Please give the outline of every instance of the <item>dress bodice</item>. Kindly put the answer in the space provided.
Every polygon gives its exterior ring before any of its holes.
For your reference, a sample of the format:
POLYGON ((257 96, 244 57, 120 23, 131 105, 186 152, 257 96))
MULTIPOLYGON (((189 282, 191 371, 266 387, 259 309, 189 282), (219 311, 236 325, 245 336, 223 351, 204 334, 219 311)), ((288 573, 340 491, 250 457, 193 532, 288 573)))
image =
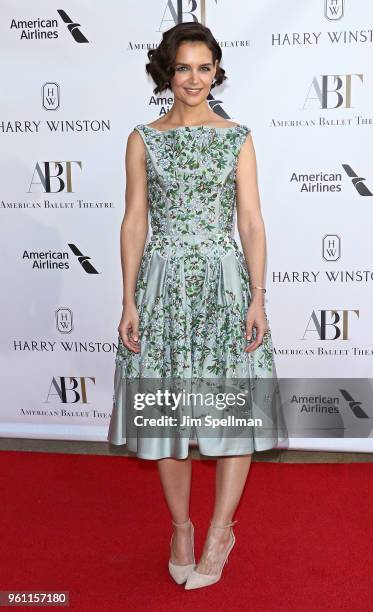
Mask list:
POLYGON ((216 233, 231 233, 236 199, 236 173, 239 151, 250 130, 246 125, 240 124, 226 128, 207 126, 186 126, 160 131, 144 124, 140 124, 135 127, 145 142, 149 209, 153 235, 162 234, 194 235, 216 233))

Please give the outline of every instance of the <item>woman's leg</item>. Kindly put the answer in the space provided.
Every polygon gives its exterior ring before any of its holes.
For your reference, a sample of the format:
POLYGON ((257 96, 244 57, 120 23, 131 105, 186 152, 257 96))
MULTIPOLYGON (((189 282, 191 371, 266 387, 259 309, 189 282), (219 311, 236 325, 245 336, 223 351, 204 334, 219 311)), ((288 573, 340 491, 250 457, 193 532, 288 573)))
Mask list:
MULTIPOLYGON (((182 460, 171 458, 167 458, 158 460, 158 468, 165 498, 173 521, 176 523, 184 523, 189 517, 192 464, 191 456, 182 460)), ((172 550, 171 561, 176 564, 183 565, 189 564, 193 562, 193 550, 191 540, 191 525, 189 521, 185 525, 174 527, 174 534, 172 542, 172 550)))
MULTIPOLYGON (((216 474, 216 480, 215 503, 212 521, 213 525, 224 525, 232 521, 235 511, 240 499, 250 467, 252 455, 223 457, 217 459, 216 474)), ((215 574, 219 572, 224 557, 231 538, 231 532, 230 528, 222 529, 209 528, 202 555, 196 568, 197 571, 204 574, 215 574)))

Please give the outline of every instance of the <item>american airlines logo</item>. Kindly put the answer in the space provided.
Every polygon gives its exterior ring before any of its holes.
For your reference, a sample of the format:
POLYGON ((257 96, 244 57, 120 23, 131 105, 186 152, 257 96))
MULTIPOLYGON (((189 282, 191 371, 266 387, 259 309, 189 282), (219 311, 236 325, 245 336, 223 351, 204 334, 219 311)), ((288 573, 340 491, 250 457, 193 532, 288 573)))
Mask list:
POLYGON ((58 9, 57 11, 61 18, 67 25, 68 30, 74 39, 77 43, 87 43, 89 42, 79 28, 82 27, 80 23, 73 22, 71 18, 67 14, 64 10, 58 9))
POLYGON ((373 196, 373 194, 364 182, 366 180, 365 177, 361 177, 357 175, 355 171, 352 169, 350 165, 346 164, 341 164, 346 173, 351 179, 353 185, 360 196, 373 196))
POLYGON ((98 274, 98 272, 94 267, 90 261, 90 257, 86 255, 83 255, 76 245, 71 243, 68 243, 68 245, 76 257, 86 273, 91 274, 98 274))
POLYGON ((361 402, 354 400, 350 393, 344 389, 340 389, 340 391, 344 399, 348 402, 349 406, 349 407, 353 413, 357 418, 369 418, 368 414, 361 408, 362 402, 361 402))

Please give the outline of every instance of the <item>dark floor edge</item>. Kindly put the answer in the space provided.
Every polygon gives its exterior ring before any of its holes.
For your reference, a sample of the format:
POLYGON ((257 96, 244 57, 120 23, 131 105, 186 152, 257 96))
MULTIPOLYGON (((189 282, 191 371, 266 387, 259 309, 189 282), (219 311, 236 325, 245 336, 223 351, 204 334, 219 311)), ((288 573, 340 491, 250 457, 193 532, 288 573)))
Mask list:
MULTIPOLYGON (((18 451, 25 452, 32 451, 37 452, 71 454, 103 455, 110 456, 134 456, 133 453, 128 453, 124 446, 114 446, 106 442, 96 442, 61 440, 50 440, 15 438, 0 438, 0 451, 18 451)), ((300 463, 340 463, 373 462, 373 453, 361 452, 348 452, 297 450, 286 450, 273 449, 266 451, 254 452, 252 461, 259 462, 300 463)), ((200 455, 198 449, 192 448, 190 452, 193 459, 210 460, 212 458, 200 455)))

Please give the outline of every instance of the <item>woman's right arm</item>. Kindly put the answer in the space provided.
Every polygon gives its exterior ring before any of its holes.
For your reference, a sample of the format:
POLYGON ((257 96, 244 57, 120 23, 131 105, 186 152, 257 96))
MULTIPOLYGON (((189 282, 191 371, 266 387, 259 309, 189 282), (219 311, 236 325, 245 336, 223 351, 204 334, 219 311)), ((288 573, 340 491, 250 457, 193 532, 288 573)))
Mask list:
POLYGON ((123 310, 121 320, 117 330, 125 346, 136 353, 140 351, 138 339, 139 333, 138 327, 139 321, 135 298, 137 279, 148 231, 148 201, 145 145, 139 133, 135 130, 128 136, 125 159, 126 180, 125 199, 125 212, 121 226, 120 235, 121 258, 123 285, 123 310))

